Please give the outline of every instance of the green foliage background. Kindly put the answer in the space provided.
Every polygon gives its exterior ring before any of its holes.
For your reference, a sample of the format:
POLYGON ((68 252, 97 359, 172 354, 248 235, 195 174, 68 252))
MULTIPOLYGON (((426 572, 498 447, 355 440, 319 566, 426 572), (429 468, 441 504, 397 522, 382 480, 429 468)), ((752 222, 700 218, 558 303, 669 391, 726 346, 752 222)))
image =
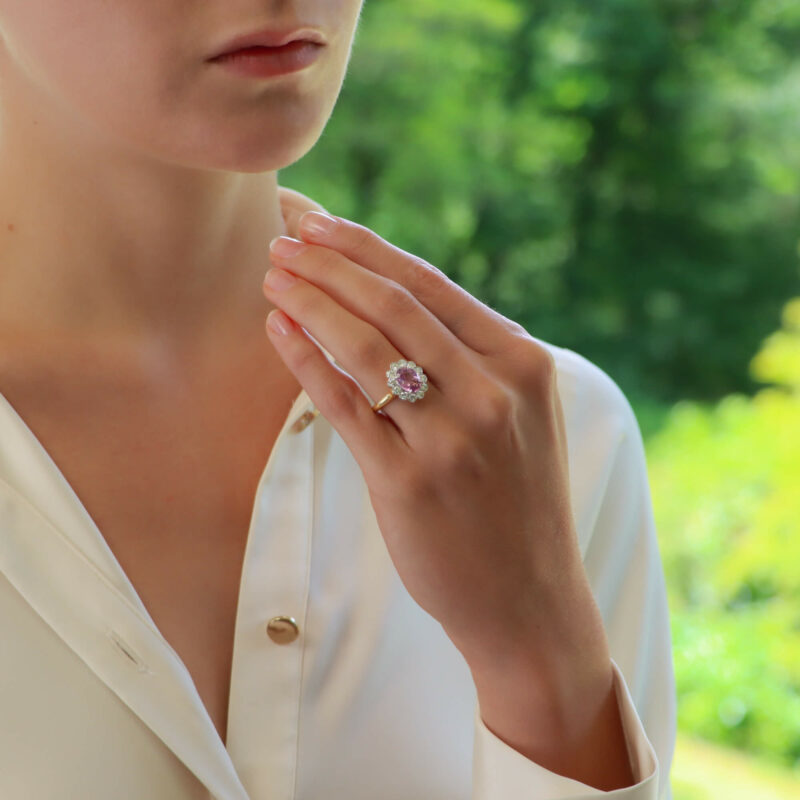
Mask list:
POLYGON ((800 3, 794 0, 606 0, 366 0, 345 84, 331 120, 312 152, 280 174, 280 183, 308 194, 335 213, 360 221, 394 243, 436 264, 464 287, 541 338, 580 351, 610 373, 632 400, 647 440, 654 501, 670 595, 681 729, 800 768, 800 300, 786 307, 781 333, 781 308, 800 293, 797 244, 800 214, 800 3))
POLYGON ((800 768, 800 301, 800 297, 785 305, 783 328, 769 337, 752 362, 753 377, 773 383, 751 398, 731 394, 710 409, 685 401, 672 408, 665 427, 647 441, 651 483, 665 569, 668 578, 681 729, 758 753, 785 765, 800 768))
POLYGON ((745 366, 762 338, 775 328, 782 303, 799 292, 795 234, 800 220, 800 153, 796 112, 800 99, 800 5, 793 0, 466 0, 451 5, 429 0, 366 0, 346 80, 333 117, 313 151, 281 174, 281 181, 439 266, 471 292, 545 339, 579 350, 611 373, 630 396, 670 401, 685 397, 714 399, 727 392, 755 390, 745 366))

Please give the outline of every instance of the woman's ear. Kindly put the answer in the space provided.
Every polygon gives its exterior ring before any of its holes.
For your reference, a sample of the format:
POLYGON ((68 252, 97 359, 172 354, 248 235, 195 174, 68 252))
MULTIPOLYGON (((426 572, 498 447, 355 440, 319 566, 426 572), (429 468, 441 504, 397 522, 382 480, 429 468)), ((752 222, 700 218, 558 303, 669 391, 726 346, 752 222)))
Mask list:
POLYGON ((278 186, 278 195, 282 213, 287 230, 287 235, 293 238, 298 238, 298 223, 301 216, 308 211, 319 211, 325 213, 329 213, 325 208, 301 193, 285 187, 278 186))

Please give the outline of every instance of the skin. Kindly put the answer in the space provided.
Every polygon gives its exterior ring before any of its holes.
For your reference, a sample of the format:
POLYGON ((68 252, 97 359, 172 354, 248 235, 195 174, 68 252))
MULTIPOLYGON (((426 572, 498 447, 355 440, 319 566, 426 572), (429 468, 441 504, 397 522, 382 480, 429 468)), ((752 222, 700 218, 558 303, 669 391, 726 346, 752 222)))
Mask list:
POLYGON ((570 510, 564 425, 552 358, 521 327, 486 307, 431 266, 345 219, 328 239, 302 228, 298 212, 315 204, 300 195, 280 192, 276 171, 302 157, 316 143, 336 103, 350 55, 362 0, 311 0, 296 5, 296 19, 321 29, 330 41, 314 67, 294 76, 263 83, 235 77, 204 61, 232 36, 265 25, 295 21, 231 8, 231 2, 200 3, 183 0, 0 0, 0 218, 0 335, 80 351, 83 343, 104 341, 144 373, 155 363, 152 378, 223 359, 232 347, 268 349, 269 366, 295 378, 284 385, 294 394, 301 385, 349 446, 361 467, 390 555, 408 591, 442 626, 466 659, 474 678, 484 722, 505 742, 546 768, 607 791, 633 784, 613 687, 608 642, 582 564, 570 510), (352 380, 331 365, 292 318, 328 348, 376 400, 386 394, 383 375, 389 363, 403 356, 420 360, 431 380, 427 395, 415 405, 396 399, 376 415, 352 380), (267 251, 267 243, 285 232, 310 244, 295 259, 267 251), (284 290, 263 279, 270 260, 297 278, 284 290), (268 319, 284 323, 288 334, 264 327, 265 313, 278 308, 268 319))
POLYGON ((272 13, 255 3, 199 3, 194 0, 0 0, 0 245, 0 326, 52 331, 71 341, 113 338, 122 347, 173 354, 204 353, 263 336, 264 298, 258 290, 267 266, 266 245, 276 235, 287 232, 279 201, 277 170, 296 162, 313 147, 326 125, 343 84, 362 0, 309 0, 272 13), (298 23, 320 29, 329 41, 312 68, 265 82, 239 77, 205 61, 234 36, 263 27, 293 27, 298 23))
POLYGON ((301 216, 296 237, 281 237, 271 243, 272 268, 265 277, 263 291, 279 307, 267 316, 267 334, 324 417, 338 430, 361 468, 384 540, 401 580, 416 602, 440 623, 471 668, 484 724, 506 743, 548 769, 605 791, 634 785, 615 695, 608 641, 583 565, 570 504, 565 426, 553 357, 519 325, 486 306, 425 261, 388 243, 365 227, 336 216, 332 232, 324 236, 305 226, 317 213, 301 216), (413 404, 396 398, 375 414, 358 385, 377 401, 387 393, 385 367, 407 354, 423 363, 430 383, 424 396, 413 404), (307 334, 322 342, 347 372, 330 363, 307 334))

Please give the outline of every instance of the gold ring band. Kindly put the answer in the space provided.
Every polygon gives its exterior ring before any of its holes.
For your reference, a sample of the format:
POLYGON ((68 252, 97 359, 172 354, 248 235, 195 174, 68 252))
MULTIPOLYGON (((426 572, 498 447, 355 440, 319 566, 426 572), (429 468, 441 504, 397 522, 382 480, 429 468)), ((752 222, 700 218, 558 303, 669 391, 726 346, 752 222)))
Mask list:
POLYGON ((385 406, 394 399, 396 395, 390 392, 384 396, 381 400, 371 406, 372 409, 375 413, 385 406))

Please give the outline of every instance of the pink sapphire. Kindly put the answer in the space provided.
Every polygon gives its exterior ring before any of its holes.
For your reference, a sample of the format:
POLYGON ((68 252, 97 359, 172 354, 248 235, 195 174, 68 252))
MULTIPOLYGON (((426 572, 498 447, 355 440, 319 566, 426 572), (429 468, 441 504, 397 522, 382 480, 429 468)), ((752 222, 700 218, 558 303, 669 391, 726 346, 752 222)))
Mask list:
POLYGON ((409 367, 405 366, 398 369, 396 375, 396 379, 397 383, 404 392, 412 393, 416 392, 421 388, 422 384, 415 370, 409 367))

